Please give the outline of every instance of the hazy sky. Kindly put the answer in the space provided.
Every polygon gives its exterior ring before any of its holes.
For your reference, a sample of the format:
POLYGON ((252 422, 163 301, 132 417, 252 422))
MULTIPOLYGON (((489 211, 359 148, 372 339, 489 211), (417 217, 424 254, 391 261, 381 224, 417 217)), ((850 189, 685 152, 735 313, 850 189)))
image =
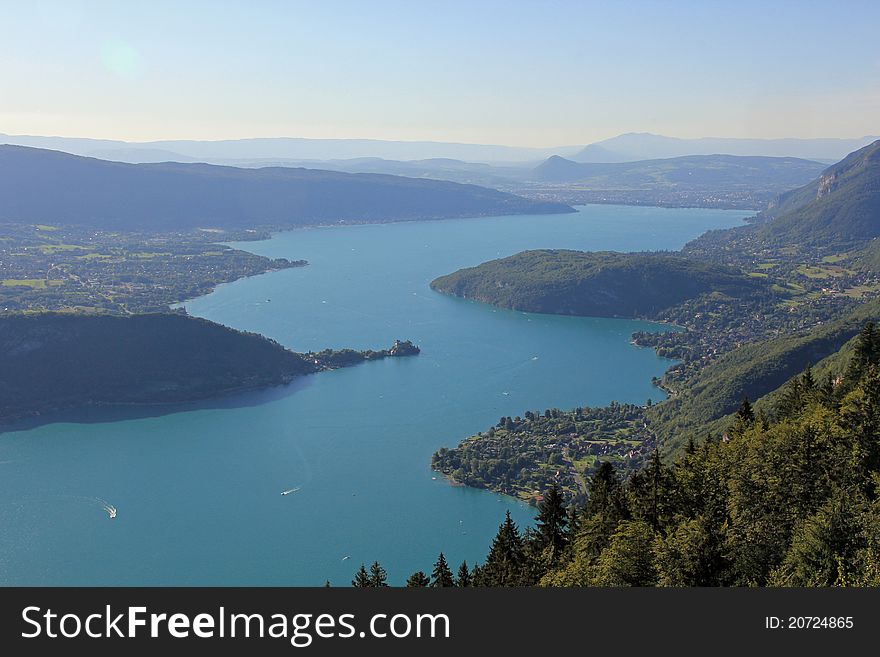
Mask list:
POLYGON ((53 2, 0 0, 0 132, 144 140, 168 138, 212 139, 257 136, 354 137, 474 142, 540 146, 588 143, 624 132, 647 131, 675 136, 802 137, 852 137, 880 133, 880 1, 771 2, 767 0, 635 2, 444 0, 297 1, 53 2))

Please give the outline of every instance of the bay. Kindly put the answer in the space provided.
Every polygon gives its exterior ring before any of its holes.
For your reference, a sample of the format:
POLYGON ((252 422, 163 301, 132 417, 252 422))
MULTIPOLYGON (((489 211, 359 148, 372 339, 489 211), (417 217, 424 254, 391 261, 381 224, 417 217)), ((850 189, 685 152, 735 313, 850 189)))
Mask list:
POLYGON ((205 405, 143 411, 89 411, 54 423, 0 434, 0 583, 31 585, 322 585, 347 585, 359 564, 380 560, 396 584, 418 569, 429 571, 440 549, 452 564, 482 559, 506 509, 521 526, 531 522, 534 510, 514 499, 483 491, 452 486, 429 470, 430 453, 496 423, 500 417, 534 410, 662 399, 650 381, 671 363, 629 343, 633 330, 670 328, 631 320, 545 316, 503 310, 434 293, 427 285, 436 276, 529 248, 636 250, 676 249, 705 230, 736 225, 750 212, 584 205, 573 215, 525 216, 311 228, 277 234, 270 240, 235 245, 267 256, 309 260, 310 265, 237 281, 184 304, 190 313, 240 329, 259 332, 299 351, 329 347, 384 348, 398 338, 412 340, 422 348, 421 356, 387 360, 303 378, 291 386, 221 400, 205 405), (106 506, 119 510, 111 521, 106 506))

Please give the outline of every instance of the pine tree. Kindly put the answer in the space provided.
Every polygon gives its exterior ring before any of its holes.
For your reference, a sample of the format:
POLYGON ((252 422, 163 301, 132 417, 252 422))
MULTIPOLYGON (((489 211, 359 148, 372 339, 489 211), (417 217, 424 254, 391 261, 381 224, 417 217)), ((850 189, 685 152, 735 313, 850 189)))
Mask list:
POLYGON ((834 375, 829 371, 824 378, 818 389, 818 398, 820 402, 828 408, 833 408, 837 400, 836 390, 834 383, 834 375))
POLYGON ((754 410, 747 396, 743 396, 741 403, 734 417, 733 425, 731 426, 730 433, 734 436, 741 436, 751 427, 755 424, 755 415, 754 410))
POLYGON ((441 551, 435 564, 432 574, 432 580, 430 585, 433 587, 451 587, 455 586, 453 575, 442 552, 441 551))
POLYGON ((369 574, 367 572, 364 564, 361 565, 354 578, 352 581, 352 587, 363 588, 370 587, 372 586, 369 574))
POLYGON ((524 550, 523 539, 516 524, 512 520, 508 510, 505 518, 492 542, 486 562, 479 570, 479 576, 473 584, 480 586, 522 586, 524 581, 523 572, 524 550))
POLYGON ((844 384, 847 391, 852 390, 858 383, 870 365, 876 365, 880 359, 880 335, 874 322, 867 322, 858 335, 855 343, 854 354, 849 364, 844 379, 844 384))
POLYGON ((426 587, 430 586, 430 580, 426 574, 422 571, 416 571, 406 580, 406 587, 414 588, 415 587, 426 587))
POLYGON ((558 486, 554 483, 543 497, 539 505, 539 511, 536 519, 538 548, 545 553, 551 566, 557 563, 567 542, 567 534, 566 530, 568 521, 564 500, 558 486))
POLYGON ((375 587, 387 587, 387 574, 384 568, 376 561, 374 561, 370 569, 369 580, 370 578, 370 586, 375 587))
POLYGON ((463 561, 459 567, 456 579, 455 585, 459 587, 468 587, 472 585, 471 573, 469 569, 466 561, 463 561))
POLYGON ((581 515, 576 504, 572 504, 569 506, 568 515, 566 537, 566 543, 570 546, 580 526, 581 519, 581 515))
POLYGON ((801 384, 804 391, 809 392, 815 389, 816 383, 812 373, 812 369, 810 365, 808 365, 801 376, 801 384))
POLYGON ((588 485, 588 495, 586 509, 587 516, 602 514, 610 519, 621 517, 623 507, 620 482, 612 462, 605 461, 600 464, 593 474, 588 485))
POLYGON ((777 413, 780 419, 795 417, 799 414, 804 405, 804 392, 800 378, 794 378, 787 383, 784 387, 781 399, 778 406, 777 413))
POLYGON ((750 402, 747 396, 743 396, 741 403, 737 411, 736 416, 739 419, 745 424, 750 425, 754 422, 755 418, 754 411, 750 402))

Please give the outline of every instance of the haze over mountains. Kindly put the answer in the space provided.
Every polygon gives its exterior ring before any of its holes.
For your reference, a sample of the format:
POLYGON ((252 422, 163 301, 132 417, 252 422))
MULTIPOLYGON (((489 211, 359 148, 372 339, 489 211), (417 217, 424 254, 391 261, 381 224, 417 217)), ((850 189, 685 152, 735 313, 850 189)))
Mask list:
POLYGON ((61 152, 16 146, 0 146, 0 195, 3 220, 27 223, 75 224, 111 229, 190 229, 206 227, 247 228, 258 226, 294 227, 298 225, 347 222, 386 221, 492 215, 574 212, 568 205, 532 200, 487 188, 444 181, 371 174, 354 174, 308 169, 284 168, 245 169, 204 164, 163 163, 159 164, 129 164, 76 156, 61 152))
POLYGON ((691 155, 707 155, 722 154, 747 156, 792 157, 822 161, 828 163, 839 161, 849 153, 877 140, 878 136, 869 136, 853 139, 822 138, 814 139, 761 139, 715 138, 684 139, 646 133, 628 133, 588 145, 570 158, 578 162, 611 163, 677 157, 691 155))
POLYGON ((364 158, 410 161, 440 158, 470 162, 518 164, 531 167, 554 154, 580 162, 611 163, 697 155, 719 154, 776 157, 791 157, 834 162, 878 138, 869 136, 853 139, 756 139, 722 138, 683 139, 647 133, 628 133, 587 145, 570 145, 542 148, 422 141, 395 141, 368 139, 257 138, 208 141, 190 140, 164 140, 145 142, 49 136, 13 135, 0 133, 0 143, 65 151, 73 154, 134 163, 144 163, 170 161, 185 162, 197 161, 242 166, 293 163, 308 161, 353 160, 364 158))
POLYGON ((822 174, 807 184, 780 196, 767 210, 758 215, 757 223, 727 231, 722 238, 710 232, 685 247, 685 252, 699 252, 718 238, 730 243, 748 242, 753 250, 758 245, 812 247, 824 252, 864 247, 877 251, 880 247, 871 241, 880 236, 880 139, 850 154, 840 162, 824 170, 822 174))
POLYGON ((222 164, 244 164, 248 160, 296 161, 371 158, 398 160, 414 160, 436 158, 445 158, 485 162, 537 162, 553 154, 572 155, 582 148, 576 145, 553 148, 535 148, 423 141, 394 141, 367 139, 315 139, 282 137, 208 141, 188 140, 167 140, 143 142, 47 136, 8 135, 0 133, 0 143, 64 151, 73 154, 136 163, 172 161, 185 162, 195 161, 222 164))
POLYGON ((796 158, 719 155, 690 155, 681 157, 621 163, 580 163, 557 156, 553 156, 533 170, 531 179, 547 182, 581 182, 596 187, 612 184, 616 186, 642 187, 653 184, 682 185, 691 187, 708 186, 735 188, 746 186, 750 188, 793 187, 797 186, 819 174, 826 167, 821 162, 796 158))

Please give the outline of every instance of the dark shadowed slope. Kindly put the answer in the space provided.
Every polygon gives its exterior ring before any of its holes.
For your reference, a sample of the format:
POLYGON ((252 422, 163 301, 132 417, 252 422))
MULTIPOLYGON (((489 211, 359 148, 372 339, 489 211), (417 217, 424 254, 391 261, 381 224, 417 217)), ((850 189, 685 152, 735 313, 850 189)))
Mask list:
POLYGON ((404 357, 418 354, 420 349, 408 341, 396 341, 390 349, 358 351, 347 349, 301 354, 288 350, 273 340, 181 314, 98 315, 90 314, 35 313, 0 316, 0 424, 24 417, 37 416, 57 410, 106 405, 143 405, 172 404, 211 399, 227 394, 285 384, 298 376, 390 357, 404 357))
POLYGON ((157 164, 128 164, 81 157, 58 152, 15 146, 0 146, 0 219, 21 222, 86 225, 109 229, 186 229, 202 227, 239 228, 257 226, 290 227, 300 225, 339 222, 391 221, 512 214, 569 213, 573 209, 563 204, 530 200, 478 186, 374 174, 355 174, 305 169, 277 168, 243 169, 202 164, 161 163, 157 164))
POLYGON ((46 314, 0 316, 0 421, 79 406, 109 404, 144 404, 173 403, 205 399, 232 392, 286 383, 297 376, 316 371, 316 366, 303 357, 262 336, 240 332, 208 321, 177 314, 153 314, 125 316, 64 314, 46 314))

